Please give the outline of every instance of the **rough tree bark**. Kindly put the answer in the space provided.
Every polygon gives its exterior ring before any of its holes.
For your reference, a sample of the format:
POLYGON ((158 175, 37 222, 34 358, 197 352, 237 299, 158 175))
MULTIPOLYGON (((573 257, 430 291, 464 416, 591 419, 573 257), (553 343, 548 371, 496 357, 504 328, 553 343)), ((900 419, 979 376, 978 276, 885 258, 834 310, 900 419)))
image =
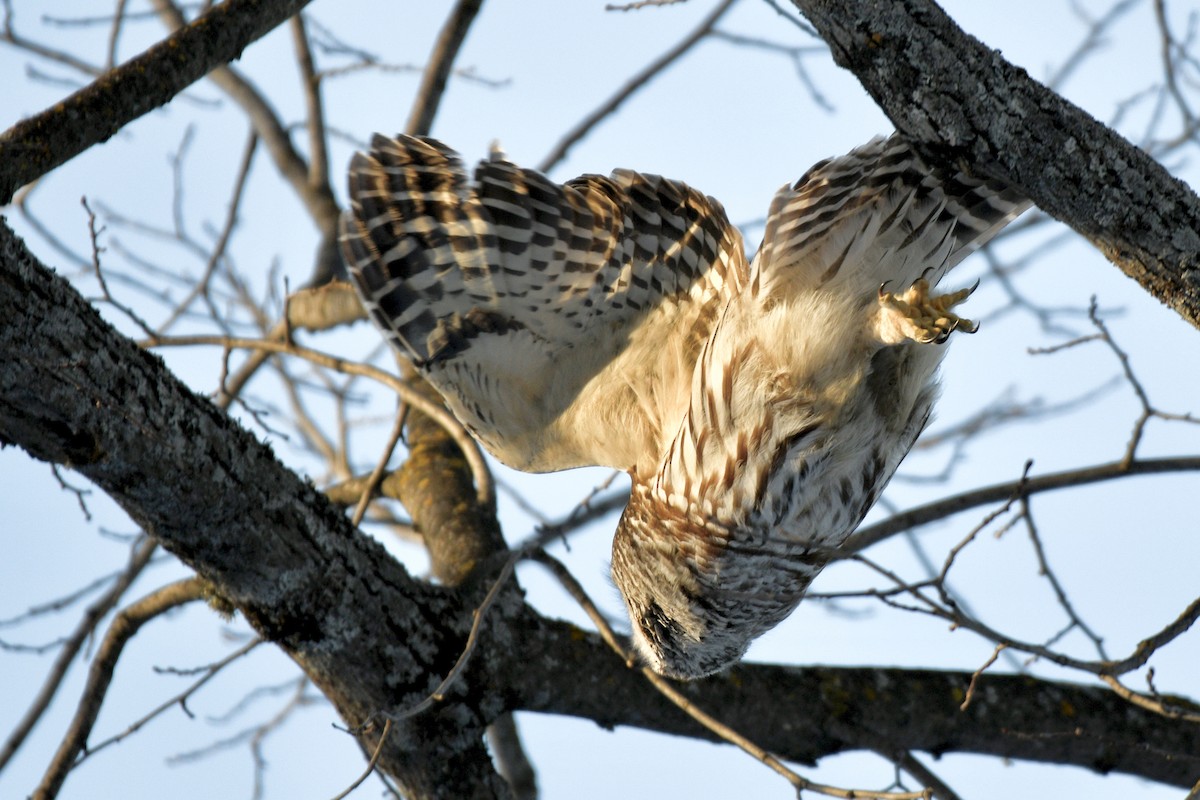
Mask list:
POLYGON ((867 3, 854 0, 792 0, 828 43, 837 64, 853 72, 899 130, 919 145, 931 159, 959 165, 1019 185, 1040 208, 1079 232, 1144 289, 1200 328, 1200 198, 1143 151, 1037 81, 961 29, 931 0, 867 3))
MULTIPOLYGON (((7 226, 0 227, 0 443, 20 446, 38 459, 75 468, 115 499, 143 527, 232 601, 255 628, 294 658, 352 727, 381 710, 400 711, 424 700, 459 655, 486 580, 471 580, 455 591, 417 581, 372 541, 355 533, 321 494, 279 463, 268 448, 173 378, 160 361, 114 331, 72 288, 36 261, 7 226)), ((1150 289, 1196 323, 1196 199, 1125 142, 1097 131, 1060 102, 1026 99, 998 110, 988 104, 1008 85, 1016 93, 1029 79, 962 35, 928 3, 864 4, 796 1, 829 39, 839 61, 857 70, 899 126, 929 146, 932 158, 951 158, 1014 177, 1042 205, 1102 245, 1150 289), (1134 228, 1097 213, 1095 202, 1121 200, 1122 220, 1135 212, 1158 216, 1134 228), (1081 177, 1101 188, 1080 210, 1070 204, 1081 177), (1050 154, 1021 130, 1053 131, 1050 154), (954 81, 930 78, 933 63, 954 71, 954 81), (1136 205, 1140 192, 1162 192, 1157 204, 1136 205), (1070 140, 1079 158, 1060 159, 1070 140)), ((971 708, 958 711, 969 674, 909 670, 740 667, 730 674, 686 687, 694 701, 780 756, 804 762, 847 749, 983 753, 1121 771, 1185 787, 1200 773, 1200 728, 1132 707, 1101 689, 1020 678, 982 676, 971 708)), ((483 730, 497 715, 516 709, 579 715, 607 725, 632 725, 687 735, 708 736, 618 660, 595 637, 534 613, 513 590, 491 609, 477 653, 447 698, 430 712, 398 723, 385 745, 380 763, 413 798, 503 796, 506 792, 483 747, 483 730)), ((54 126, 79 129, 82 119, 59 113, 41 121, 35 137, 48 151, 12 168, 13 131, 0 138, 0 197, 108 135, 147 109, 144 102, 109 93, 103 125, 74 139, 54 126)), ((478 514, 469 486, 429 479, 419 491, 440 490, 450 499, 436 513, 478 514)), ((161 75, 171 95, 220 61, 161 75)), ((304 4, 231 1, 216 8, 283 9, 304 4)), ((368 750, 377 744, 378 725, 361 736, 368 750)), ((233 58, 251 38, 247 37, 220 58, 233 58)), ((145 70, 167 69, 164 61, 151 61, 145 70)))
POLYGON ((92 146, 105 141, 131 121, 160 106, 213 69, 238 58, 244 48, 301 10, 310 0, 227 0, 127 63, 105 75, 44 112, 20 122, 0 136, 0 205, 7 204, 19 187, 28 184, 92 146))

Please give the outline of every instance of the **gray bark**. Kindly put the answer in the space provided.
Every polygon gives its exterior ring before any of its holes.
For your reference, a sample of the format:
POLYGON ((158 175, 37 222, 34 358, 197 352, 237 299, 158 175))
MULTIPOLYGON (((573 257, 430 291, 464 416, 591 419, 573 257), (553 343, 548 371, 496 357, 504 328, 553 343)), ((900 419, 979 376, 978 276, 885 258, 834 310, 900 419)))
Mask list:
POLYGON ((1080 233, 1131 278, 1193 325, 1200 327, 1200 198, 1144 152, 961 30, 932 0, 865 2, 854 0, 792 0, 828 43, 836 62, 853 73, 901 132, 917 143, 930 159, 963 167, 1019 185, 1040 208, 1080 233))
POLYGON ((19 188, 33 181, 92 146, 107 140, 131 121, 164 104, 213 69, 238 58, 245 47, 299 11, 311 0, 227 0, 127 63, 111 71, 44 112, 21 121, 0 136, 0 206, 8 203, 19 188))

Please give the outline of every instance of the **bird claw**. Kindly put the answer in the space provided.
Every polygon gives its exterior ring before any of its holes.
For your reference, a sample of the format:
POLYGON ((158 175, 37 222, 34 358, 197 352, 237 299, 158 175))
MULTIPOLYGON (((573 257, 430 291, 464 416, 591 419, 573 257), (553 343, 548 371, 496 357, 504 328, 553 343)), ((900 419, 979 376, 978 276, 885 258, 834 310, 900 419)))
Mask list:
POLYGON ((924 275, 906 291, 896 294, 886 290, 886 282, 878 291, 879 310, 878 337, 885 344, 897 344, 904 341, 943 344, 955 330, 973 334, 979 329, 978 323, 952 312, 951 308, 967 299, 979 286, 978 280, 970 287, 944 294, 931 294, 931 286, 924 275))

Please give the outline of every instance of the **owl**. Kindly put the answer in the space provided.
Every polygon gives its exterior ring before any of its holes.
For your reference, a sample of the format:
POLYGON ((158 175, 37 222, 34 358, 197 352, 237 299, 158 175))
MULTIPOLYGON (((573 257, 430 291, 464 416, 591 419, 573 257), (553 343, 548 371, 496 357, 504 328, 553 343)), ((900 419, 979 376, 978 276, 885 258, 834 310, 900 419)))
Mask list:
POLYGON ((1029 206, 1019 191, 994 181, 930 168, 898 134, 817 164, 772 199, 761 244, 751 261, 719 202, 679 182, 624 170, 557 183, 495 155, 467 177, 458 154, 433 138, 375 136, 369 153, 356 154, 349 169, 350 208, 342 217, 340 239, 346 263, 370 316, 392 345, 440 392, 449 408, 497 459, 519 470, 545 472, 599 464, 629 472, 633 488, 612 543, 612 574, 630 614, 633 646, 648 667, 665 676, 694 680, 737 662, 753 640, 792 613, 811 582, 867 513, 930 418, 937 391, 935 373, 953 331, 974 332, 976 326, 953 310, 972 290, 936 291, 943 275, 1029 206))

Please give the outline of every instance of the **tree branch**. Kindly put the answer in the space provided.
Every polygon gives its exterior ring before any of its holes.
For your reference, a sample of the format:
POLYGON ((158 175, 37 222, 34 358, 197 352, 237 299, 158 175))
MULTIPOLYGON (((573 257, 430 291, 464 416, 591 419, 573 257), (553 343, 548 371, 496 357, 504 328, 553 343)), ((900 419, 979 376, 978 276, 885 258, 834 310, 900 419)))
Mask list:
MULTIPOLYGON (((314 167, 310 167, 295 148, 287 130, 265 97, 247 80, 231 67, 223 64, 213 69, 207 77, 211 80, 242 108, 255 131, 266 146, 278 170, 308 210, 324 241, 332 243, 336 240, 336 227, 340 211, 333 196, 327 175, 319 177, 313 171, 322 157, 323 145, 314 152, 314 167)), ((166 24, 175 32, 186 30, 185 19, 172 0, 152 0, 154 7, 166 24)), ((305 93, 310 114, 321 112, 319 102, 314 106, 317 89, 305 93)), ((332 248, 334 244, 328 244, 325 249, 332 248)))
POLYGON ((839 550, 839 554, 848 557, 900 532, 957 514, 968 509, 1050 491, 1135 476, 1175 472, 1200 471, 1200 457, 1173 457, 1168 458, 1113 462, 996 484, 947 497, 895 514, 881 522, 858 529, 839 550))
POLYGON ((411 135, 429 135, 455 59, 482 4, 482 0, 458 0, 440 33, 434 51, 422 77, 422 82, 404 131, 411 135))
POLYGON ((698 26, 680 41, 632 77, 608 99, 567 132, 551 151, 536 167, 539 172, 548 173, 567 156, 569 150, 605 119, 614 114, 625 101, 665 71, 711 33, 715 25, 731 6, 734 0, 722 0, 701 22, 698 26))
POLYGON ((0 206, 9 203, 17 189, 33 181, 92 146, 105 141, 130 122, 171 100, 175 95, 217 67, 238 58, 243 49, 304 7, 309 0, 227 0, 125 64, 100 76, 96 81, 45 111, 21 121, 0 136, 0 206))
POLYGON ((887 3, 865 3, 848 0, 792 0, 829 44, 836 63, 852 71, 896 126, 933 160, 970 168, 1020 186, 1040 208, 1076 230, 1147 291, 1192 324, 1200 328, 1200 198, 1142 150, 1003 59, 1000 54, 964 32, 931 0, 899 0, 887 3))
POLYGON ((70 727, 41 782, 33 794, 34 800, 51 800, 57 795, 80 753, 84 751, 86 744, 105 697, 118 661, 126 643, 136 634, 143 624, 172 609, 201 598, 205 582, 193 577, 162 587, 118 613, 114 619, 92 663, 82 698, 70 727))
MULTIPOLYGON (((134 520, 238 607, 255 629, 290 655, 354 729, 380 710, 410 707, 419 701, 454 662, 469 631, 473 598, 416 582, 377 542, 357 534, 321 494, 277 461, 271 451, 214 406, 179 383, 156 357, 114 331, 67 283, 38 264, 8 227, 0 224, 0 306, 14 311, 0 328, 0 442, 18 444, 36 458, 73 467, 111 496, 134 520)), ((395 727, 386 742, 379 763, 415 798, 504 796, 506 786, 492 768, 483 741, 484 728, 501 710, 495 697, 489 706, 478 701, 482 688, 469 668, 456 684, 456 691, 433 712, 395 727), (461 696, 474 693, 477 702, 464 703, 461 696)), ((373 752, 380 732, 376 727, 361 734, 366 751, 373 752)), ((490 613, 494 623, 512 610, 501 602, 490 613)))
MULTIPOLYGON (((972 679, 972 673, 913 669, 771 666, 742 663, 724 674, 679 687, 693 703, 779 758, 806 765, 833 754, 853 750, 894 752, 920 750, 935 754, 962 752, 1078 766, 1101 772, 1123 772, 1182 787, 1192 786, 1200 772, 1200 726, 1138 709, 1105 688, 1039 680, 1026 675, 980 675, 976 682, 975 695, 966 712, 960 708, 972 679)), ((522 660, 524 667, 508 677, 520 709, 583 717, 606 727, 628 725, 680 736, 717 740, 660 695, 593 636, 585 639, 568 623, 545 622, 559 631, 542 630, 524 641, 520 653, 537 652, 543 657, 522 660)))
POLYGON ((71 664, 86 642, 93 636, 96 626, 120 600, 129 587, 148 564, 157 547, 153 540, 143 537, 134 550, 129 564, 105 593, 86 609, 77 627, 65 642, 48 673, 45 682, 28 709, 0 750, 0 771, 18 751, 57 693, 71 664))

